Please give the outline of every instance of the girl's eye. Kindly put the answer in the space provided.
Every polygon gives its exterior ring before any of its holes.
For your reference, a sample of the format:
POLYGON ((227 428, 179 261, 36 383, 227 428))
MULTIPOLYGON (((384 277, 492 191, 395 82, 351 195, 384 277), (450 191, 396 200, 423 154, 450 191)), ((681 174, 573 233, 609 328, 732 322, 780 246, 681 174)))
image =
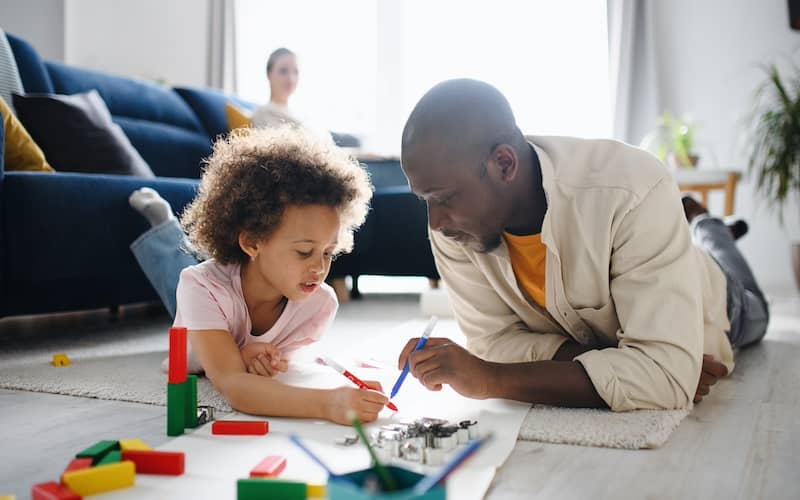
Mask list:
POLYGON ((298 250, 297 253, 301 258, 307 258, 311 257, 312 253, 311 251, 307 252, 303 252, 298 250))

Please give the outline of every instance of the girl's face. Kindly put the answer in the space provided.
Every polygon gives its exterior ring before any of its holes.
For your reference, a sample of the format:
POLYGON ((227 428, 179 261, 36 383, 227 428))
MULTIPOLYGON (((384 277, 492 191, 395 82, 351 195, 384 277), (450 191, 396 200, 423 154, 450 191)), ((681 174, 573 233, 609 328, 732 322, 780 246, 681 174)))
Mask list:
POLYGON ((280 226, 268 239, 248 247, 251 260, 249 264, 263 282, 264 290, 255 292, 263 296, 276 292, 292 301, 303 300, 312 294, 326 278, 337 246, 340 227, 340 216, 334 208, 321 205, 290 205, 285 209, 280 226))
POLYGON ((287 99, 293 93, 297 86, 298 80, 298 69, 295 56, 290 54, 285 54, 278 57, 273 64, 271 70, 267 76, 269 81, 272 95, 282 99, 287 99))

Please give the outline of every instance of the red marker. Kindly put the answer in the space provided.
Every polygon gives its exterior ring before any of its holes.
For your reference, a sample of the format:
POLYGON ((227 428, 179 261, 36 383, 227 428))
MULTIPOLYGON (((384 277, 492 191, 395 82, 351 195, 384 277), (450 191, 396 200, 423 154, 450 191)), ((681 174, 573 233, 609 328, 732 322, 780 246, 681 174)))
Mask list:
MULTIPOLYGON (((326 357, 324 361, 327 365, 331 367, 352 381, 357 386, 362 389, 372 389, 364 382, 340 365, 330 358, 326 357)), ((399 410, 390 400, 386 405, 388 408, 396 412, 399 410)))

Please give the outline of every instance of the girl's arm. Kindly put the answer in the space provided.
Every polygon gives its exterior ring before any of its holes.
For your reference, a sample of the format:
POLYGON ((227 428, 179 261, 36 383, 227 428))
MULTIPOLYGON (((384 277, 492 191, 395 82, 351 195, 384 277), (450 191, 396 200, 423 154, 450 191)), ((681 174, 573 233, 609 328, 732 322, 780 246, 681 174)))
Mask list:
POLYGON ((354 410, 359 419, 366 422, 375 420, 387 401, 386 396, 378 392, 347 387, 332 389, 313 389, 290 386, 270 378, 248 373, 242 360, 239 349, 228 332, 221 330, 190 330, 188 336, 194 353, 198 358, 208 378, 236 410, 246 413, 266 416, 320 418, 347 425, 349 424, 348 410, 354 410))

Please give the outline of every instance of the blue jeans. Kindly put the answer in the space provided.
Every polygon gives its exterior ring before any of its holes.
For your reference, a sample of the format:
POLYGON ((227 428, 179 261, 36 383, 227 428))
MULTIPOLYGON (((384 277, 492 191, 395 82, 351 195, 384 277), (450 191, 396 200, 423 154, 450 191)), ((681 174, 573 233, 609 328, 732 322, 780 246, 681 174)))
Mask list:
POLYGON ((766 333, 769 317, 769 308, 765 296, 759 287, 749 266, 737 247, 727 227, 721 219, 703 215, 694 218, 691 225, 691 231, 694 242, 708 253, 717 263, 727 277, 727 311, 731 326, 727 336, 734 348, 740 348, 760 341, 766 333))
POLYGON ((199 261, 188 247, 185 234, 177 220, 173 218, 149 229, 133 242, 130 247, 141 268, 158 294, 170 315, 174 318, 176 311, 176 291, 181 271, 187 267, 197 264, 199 261))

